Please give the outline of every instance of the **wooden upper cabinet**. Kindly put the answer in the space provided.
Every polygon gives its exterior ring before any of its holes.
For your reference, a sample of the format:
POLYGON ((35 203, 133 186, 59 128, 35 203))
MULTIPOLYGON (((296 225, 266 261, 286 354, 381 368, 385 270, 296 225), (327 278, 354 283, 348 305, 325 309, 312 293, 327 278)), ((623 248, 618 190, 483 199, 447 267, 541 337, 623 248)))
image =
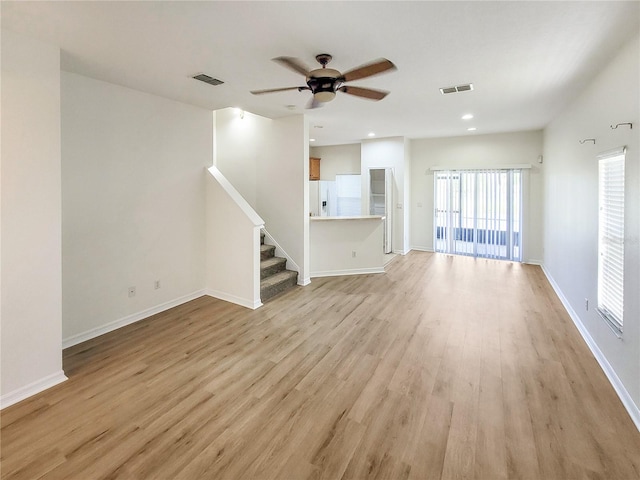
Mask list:
POLYGON ((309 180, 320 180, 320 160, 322 159, 315 157, 310 157, 309 160, 309 180))

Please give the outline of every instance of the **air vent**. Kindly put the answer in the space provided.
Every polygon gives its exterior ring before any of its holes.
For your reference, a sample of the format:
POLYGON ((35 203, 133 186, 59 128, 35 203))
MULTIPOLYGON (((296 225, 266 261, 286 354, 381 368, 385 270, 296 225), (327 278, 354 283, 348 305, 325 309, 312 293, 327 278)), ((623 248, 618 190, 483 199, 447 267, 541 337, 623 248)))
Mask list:
POLYGON ((444 94, 448 94, 461 92, 473 90, 473 84, 464 84, 462 85, 454 86, 450 87, 446 87, 440 88, 441 93, 444 94))
POLYGON ((214 86, 216 86, 224 83, 224 82, 218 79, 217 79, 205 74, 199 74, 192 77, 193 78, 214 86))

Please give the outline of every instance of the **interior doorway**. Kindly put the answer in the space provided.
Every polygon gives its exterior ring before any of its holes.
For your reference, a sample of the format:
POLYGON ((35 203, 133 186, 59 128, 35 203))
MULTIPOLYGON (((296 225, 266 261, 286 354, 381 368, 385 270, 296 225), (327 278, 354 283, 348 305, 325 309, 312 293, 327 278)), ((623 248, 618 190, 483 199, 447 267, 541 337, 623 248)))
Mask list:
POLYGON ((392 252, 393 224, 393 172, 391 168, 370 168, 369 171, 369 215, 381 215, 385 217, 384 221, 383 252, 386 254, 392 252))

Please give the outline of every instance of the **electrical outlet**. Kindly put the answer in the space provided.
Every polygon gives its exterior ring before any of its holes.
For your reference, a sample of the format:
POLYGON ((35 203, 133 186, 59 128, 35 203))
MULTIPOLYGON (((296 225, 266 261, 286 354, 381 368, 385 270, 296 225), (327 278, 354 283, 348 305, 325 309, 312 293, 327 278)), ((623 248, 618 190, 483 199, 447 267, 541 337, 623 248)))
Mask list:
POLYGON ((156 289, 160 289, 161 287, 161 285, 160 280, 156 280, 154 283, 154 288, 156 289))
POLYGON ((352 251, 352 258, 355 258, 356 256, 356 251, 352 251))
POLYGON ((128 288, 128 296, 130 297, 134 297, 136 294, 136 287, 134 286, 128 288))

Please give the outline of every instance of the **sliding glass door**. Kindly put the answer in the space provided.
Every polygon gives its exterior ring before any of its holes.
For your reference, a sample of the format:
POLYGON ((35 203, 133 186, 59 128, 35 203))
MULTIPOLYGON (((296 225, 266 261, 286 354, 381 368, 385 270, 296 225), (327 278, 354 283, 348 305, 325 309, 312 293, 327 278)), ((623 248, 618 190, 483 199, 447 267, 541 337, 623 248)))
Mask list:
POLYGON ((439 252, 520 261, 522 252, 521 239, 522 213, 522 171, 517 169, 508 170, 462 170, 436 171, 434 175, 435 208, 434 221, 434 241, 435 251, 439 252))

